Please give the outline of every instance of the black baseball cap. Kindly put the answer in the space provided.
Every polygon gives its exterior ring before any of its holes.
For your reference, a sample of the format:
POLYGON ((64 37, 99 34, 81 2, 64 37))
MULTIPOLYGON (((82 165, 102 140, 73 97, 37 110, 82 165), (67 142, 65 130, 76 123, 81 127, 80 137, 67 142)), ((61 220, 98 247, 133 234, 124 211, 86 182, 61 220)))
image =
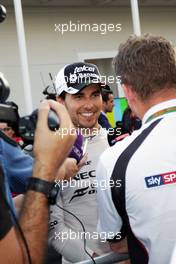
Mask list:
POLYGON ((57 96, 58 95, 65 91, 67 93, 71 94, 75 94, 79 92, 80 90, 93 83, 97 83, 101 85, 100 86, 104 87, 104 85, 106 85, 101 82, 101 76, 99 71, 96 65, 82 62, 78 62, 76 63, 70 64, 63 67, 58 73, 56 77, 55 84, 57 96))

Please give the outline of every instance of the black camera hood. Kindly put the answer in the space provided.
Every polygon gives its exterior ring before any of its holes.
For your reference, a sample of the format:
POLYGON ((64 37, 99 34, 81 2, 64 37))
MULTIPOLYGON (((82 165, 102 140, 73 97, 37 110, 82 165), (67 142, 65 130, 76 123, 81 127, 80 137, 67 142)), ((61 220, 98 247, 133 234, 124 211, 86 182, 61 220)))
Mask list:
POLYGON ((16 108, 10 105, 2 104, 0 104, 0 122, 10 123, 14 123, 18 122, 18 117, 19 119, 18 113, 16 108))

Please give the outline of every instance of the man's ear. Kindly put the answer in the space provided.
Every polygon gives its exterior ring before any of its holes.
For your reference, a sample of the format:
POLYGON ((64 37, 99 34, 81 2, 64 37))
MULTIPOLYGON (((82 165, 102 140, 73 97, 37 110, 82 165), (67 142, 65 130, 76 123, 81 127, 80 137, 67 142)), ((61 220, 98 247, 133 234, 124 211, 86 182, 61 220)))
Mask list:
POLYGON ((123 84, 123 86, 122 86, 125 96, 130 104, 130 102, 134 102, 135 98, 136 98, 136 94, 133 90, 130 85, 123 84))
POLYGON ((107 103, 103 101, 102 102, 102 106, 105 107, 106 107, 106 105, 107 103))
POLYGON ((56 96, 56 101, 64 105, 65 103, 65 102, 60 96, 56 96))

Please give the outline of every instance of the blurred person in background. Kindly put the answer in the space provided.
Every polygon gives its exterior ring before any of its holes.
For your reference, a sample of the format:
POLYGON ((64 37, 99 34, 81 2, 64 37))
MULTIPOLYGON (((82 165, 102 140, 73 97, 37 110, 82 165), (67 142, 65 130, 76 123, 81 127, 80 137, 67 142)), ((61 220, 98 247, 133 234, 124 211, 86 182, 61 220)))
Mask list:
POLYGON ((105 85, 103 89, 102 87, 102 93, 101 91, 102 97, 102 110, 98 119, 98 123, 104 128, 107 130, 112 127, 109 122, 108 117, 107 119, 106 113, 111 113, 113 111, 114 103, 114 99, 113 92, 108 85, 105 85))

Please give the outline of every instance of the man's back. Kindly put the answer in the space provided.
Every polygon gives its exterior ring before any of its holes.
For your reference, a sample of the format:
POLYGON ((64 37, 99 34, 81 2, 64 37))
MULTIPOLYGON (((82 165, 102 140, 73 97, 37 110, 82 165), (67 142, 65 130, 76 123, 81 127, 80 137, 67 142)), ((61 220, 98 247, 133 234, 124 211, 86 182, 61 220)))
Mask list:
MULTIPOLYGON (((176 128, 176 112, 159 116, 144 124, 142 128, 131 136, 116 145, 102 155, 99 167, 106 162, 108 169, 106 170, 102 168, 101 175, 99 173, 99 179, 104 179, 107 175, 115 181, 119 179, 122 170, 125 171, 121 180, 125 187, 117 188, 113 188, 112 193, 112 198, 113 202, 109 203, 108 207, 104 207, 105 201, 99 211, 105 218, 105 210, 111 211, 113 215, 109 215, 106 221, 102 221, 100 229, 106 231, 111 231, 115 233, 121 228, 121 223, 120 218, 123 219, 123 223, 127 224, 127 230, 130 227, 134 236, 131 241, 132 248, 128 249, 134 254, 136 241, 140 247, 140 251, 144 255, 146 260, 149 258, 149 262, 144 262, 154 264, 158 263, 163 264, 169 263, 175 245, 176 237, 175 225, 176 219, 176 211, 175 204, 176 194, 175 190, 176 176, 175 154, 176 146, 175 134, 176 128), (121 188, 124 188, 125 199, 126 201, 125 206, 119 203, 118 192, 124 193, 121 188), (123 152, 124 160, 121 160, 121 171, 117 169, 117 154, 119 158, 123 152), (144 135, 149 127, 153 126, 156 121, 154 129, 153 127, 145 138, 144 135), (129 147, 134 140, 133 147, 129 147), (121 218, 116 214, 116 209, 121 218), (124 169, 125 163, 127 163, 127 167, 124 169), (120 213, 124 209, 126 213, 120 213), (140 135, 141 141, 139 144, 139 136, 140 135), (143 165, 141 168, 141 162, 143 165)), ((160 109, 176 106, 176 100, 171 100, 157 106, 159 111, 160 109)), ((143 122, 147 121, 148 113, 144 118, 143 122)), ((103 197, 99 197, 101 201, 103 197)), ((123 197, 119 198, 123 201, 123 197)))

